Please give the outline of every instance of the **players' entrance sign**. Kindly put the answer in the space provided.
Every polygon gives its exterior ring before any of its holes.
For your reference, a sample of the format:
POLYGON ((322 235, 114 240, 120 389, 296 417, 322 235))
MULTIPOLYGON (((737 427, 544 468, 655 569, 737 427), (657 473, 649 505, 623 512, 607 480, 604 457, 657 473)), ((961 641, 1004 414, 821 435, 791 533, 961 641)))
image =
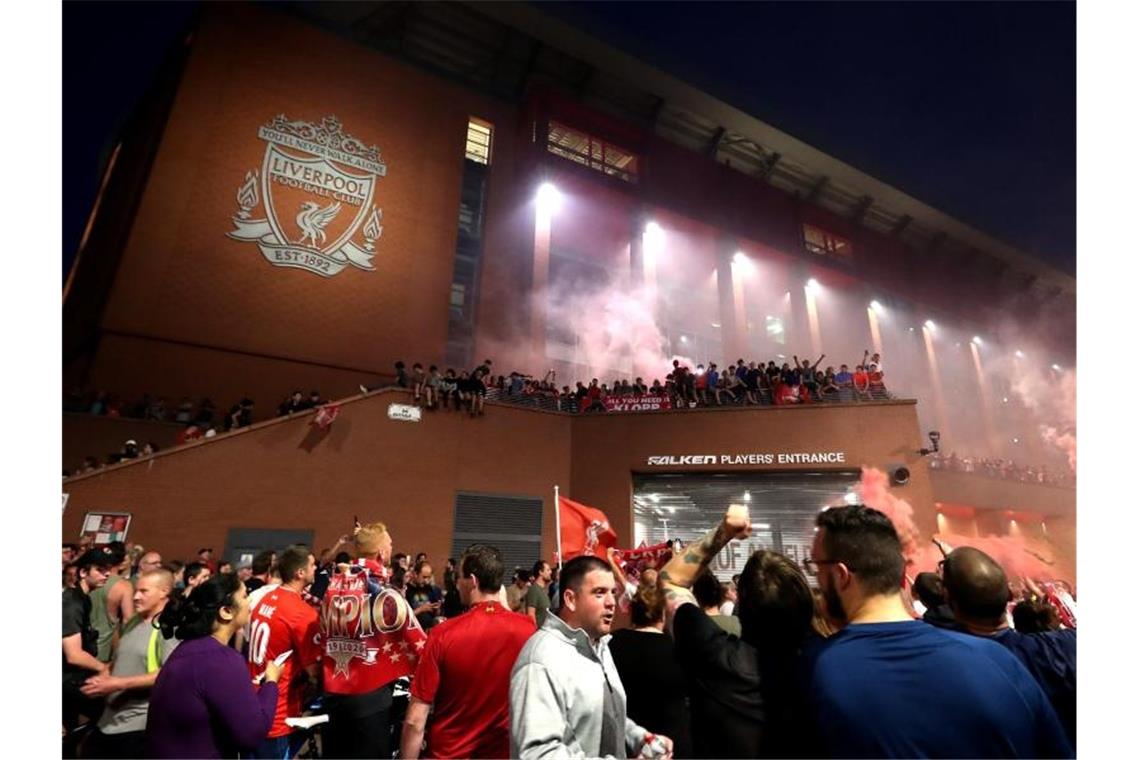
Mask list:
POLYGON ((233 217, 234 229, 227 234, 231 239, 255 243, 267 261, 276 266, 304 269, 324 277, 334 276, 349 266, 372 272, 375 244, 382 232, 381 212, 373 203, 376 184, 387 172, 376 145, 370 146, 344 132, 336 116, 328 115, 319 123, 289 120, 280 114, 258 130, 258 136, 267 143, 261 169, 248 171, 237 193, 238 213, 233 217), (250 218, 255 208, 261 208, 264 218, 250 218))
POLYGON ((824 464, 828 465, 847 464, 846 452, 838 451, 815 452, 767 452, 690 455, 670 455, 648 456, 647 466, 710 465, 787 465, 824 464))

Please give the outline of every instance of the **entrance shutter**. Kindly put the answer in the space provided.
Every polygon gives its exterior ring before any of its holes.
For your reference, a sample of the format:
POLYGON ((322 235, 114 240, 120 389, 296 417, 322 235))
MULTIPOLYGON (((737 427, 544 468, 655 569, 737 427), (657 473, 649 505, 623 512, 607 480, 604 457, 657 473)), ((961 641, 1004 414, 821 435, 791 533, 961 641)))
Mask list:
POLYGON ((456 497, 453 536, 451 556, 458 559, 464 549, 474 543, 483 543, 496 547, 502 553, 506 572, 504 582, 509 582, 509 576, 515 567, 530 568, 541 556, 543 502, 542 498, 508 496, 474 493, 458 493, 456 497))

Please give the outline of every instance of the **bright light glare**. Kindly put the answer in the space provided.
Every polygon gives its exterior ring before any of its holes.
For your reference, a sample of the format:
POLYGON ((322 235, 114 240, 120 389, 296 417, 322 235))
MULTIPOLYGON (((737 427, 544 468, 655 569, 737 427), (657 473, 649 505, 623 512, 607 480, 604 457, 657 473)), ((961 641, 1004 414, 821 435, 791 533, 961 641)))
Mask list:
POLYGON ((1052 367, 1055 371, 1059 372, 1063 371, 1061 366, 1057 364, 1053 364, 1052 367))
POLYGON ((974 336, 972 339, 972 343, 975 345, 980 347, 983 343, 982 339, 978 336, 974 336))
POLYGON ((743 500, 746 502, 750 502, 751 501, 751 497, 750 492, 746 491, 743 496, 743 500))
POLYGON ((755 269, 755 265, 753 261, 742 252, 738 251, 733 255, 733 265, 737 267, 746 273, 752 273, 755 269))
POLYGON ((688 341, 687 340, 686 336, 682 335, 681 337, 680 335, 680 340, 682 343, 686 343, 688 341))
POLYGON ((649 498, 653 503, 659 503, 660 501, 660 496, 657 494, 651 494, 650 493, 649 498))
POLYGON ((924 323, 924 325, 927 329, 934 330, 936 329, 936 325, 933 321, 928 319, 924 323))
POLYGON ((1025 356, 1023 352, 1019 350, 1018 350, 1016 351, 1015 352, 1015 356, 1018 358, 1024 358, 1024 355, 1025 356))
POLYGON ((663 248, 665 235, 663 229, 655 221, 650 221, 646 224, 643 239, 644 244, 651 253, 659 253, 663 248))
POLYGON ((760 530, 769 530, 771 527, 771 525, 766 523, 760 523, 755 526, 755 527, 760 530))
POLYGON ((561 202, 561 194, 555 186, 549 182, 543 182, 538 189, 536 199, 538 209, 541 214, 548 215, 556 212, 561 202))
POLYGON ((806 287, 808 291, 812 293, 816 293, 820 291, 821 287, 817 280, 811 277, 806 283, 806 287))
POLYGON ((881 315, 884 310, 883 306, 876 300, 872 300, 869 305, 872 310, 877 314, 881 315))

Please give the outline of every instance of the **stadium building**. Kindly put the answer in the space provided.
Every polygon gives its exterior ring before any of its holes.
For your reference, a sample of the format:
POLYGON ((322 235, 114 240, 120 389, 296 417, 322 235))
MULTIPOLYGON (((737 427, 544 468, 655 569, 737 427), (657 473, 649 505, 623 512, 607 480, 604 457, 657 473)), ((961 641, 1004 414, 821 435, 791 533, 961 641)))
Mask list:
POLYGON ((605 510, 625 546, 703 531, 728 502, 750 502, 757 530, 754 542, 803 556, 819 508, 856 499, 861 467, 886 471, 925 535, 1020 535, 1071 578, 1075 528, 1074 489, 928 468, 928 431, 938 430, 945 450, 1065 465, 1038 429, 1053 420, 1022 393, 1020 361, 1058 365, 1043 375, 1059 392, 1074 357, 1076 280, 739 110, 525 4, 387 2, 266 7, 208 3, 120 137, 64 294, 64 388, 128 398, 212 398, 221 412, 240 397, 256 399, 256 425, 213 438, 172 447, 182 426, 70 412, 64 415, 65 468, 133 439, 157 441, 161 453, 65 479, 64 538, 89 529, 107 538, 105 515, 130 515, 129 539, 177 555, 211 544, 233 557, 301 539, 321 549, 351 527, 352 516, 388 522, 400 547, 442 558, 474 540, 494 540, 520 565, 551 554, 554 531, 552 488, 605 510), (862 403, 578 415, 492 402, 481 419, 438 410, 410 420, 408 392, 392 389, 359 397, 358 385, 388 381, 397 360, 468 370, 490 356, 496 374, 554 372, 559 386, 592 379, 663 379, 674 356, 688 364, 803 359, 854 368, 866 351, 881 354, 890 397, 862 403), (296 387, 344 400, 331 427, 314 426, 312 414, 269 420, 278 401, 296 387))

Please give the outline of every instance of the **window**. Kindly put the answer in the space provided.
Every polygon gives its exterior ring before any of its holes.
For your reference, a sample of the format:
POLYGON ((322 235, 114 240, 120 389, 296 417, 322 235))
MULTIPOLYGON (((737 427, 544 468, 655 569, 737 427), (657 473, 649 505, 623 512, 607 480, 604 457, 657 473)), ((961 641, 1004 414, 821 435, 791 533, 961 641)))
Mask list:
POLYGON ((553 154, 629 183, 636 183, 638 175, 638 157, 629 151, 607 143, 599 139, 554 121, 550 121, 547 139, 547 150, 553 154))
POLYGON ((491 155, 492 127, 490 123, 472 117, 469 121, 467 134, 466 149, 466 159, 489 166, 491 155))
POLYGON ((853 256, 853 247, 849 241, 812 225, 804 224, 803 231, 805 249, 809 252, 817 255, 844 260, 850 260, 853 256))

